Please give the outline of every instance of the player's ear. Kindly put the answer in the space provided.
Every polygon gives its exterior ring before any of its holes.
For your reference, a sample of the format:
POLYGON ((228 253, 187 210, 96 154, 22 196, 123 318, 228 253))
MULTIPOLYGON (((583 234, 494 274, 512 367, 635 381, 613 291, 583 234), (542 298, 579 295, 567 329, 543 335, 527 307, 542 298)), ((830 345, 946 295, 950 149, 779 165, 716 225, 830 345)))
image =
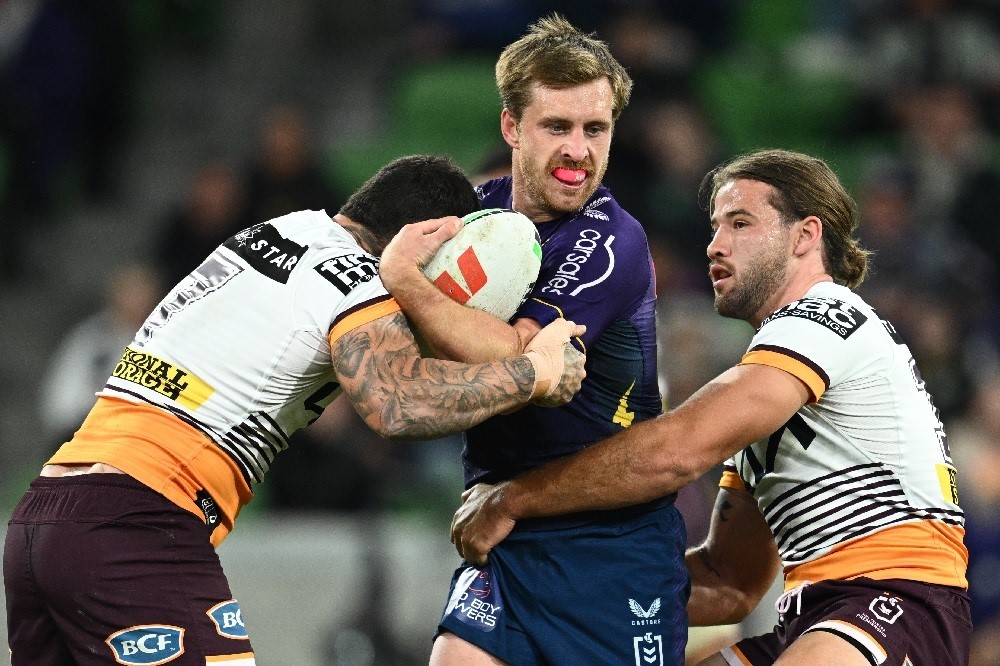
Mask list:
POLYGON ((518 122, 506 108, 501 112, 501 133, 506 143, 512 148, 519 148, 518 122))
POLYGON ((801 220, 797 224, 797 234, 794 251, 797 256, 803 256, 813 249, 821 249, 823 227, 821 221, 816 215, 811 215, 801 220))

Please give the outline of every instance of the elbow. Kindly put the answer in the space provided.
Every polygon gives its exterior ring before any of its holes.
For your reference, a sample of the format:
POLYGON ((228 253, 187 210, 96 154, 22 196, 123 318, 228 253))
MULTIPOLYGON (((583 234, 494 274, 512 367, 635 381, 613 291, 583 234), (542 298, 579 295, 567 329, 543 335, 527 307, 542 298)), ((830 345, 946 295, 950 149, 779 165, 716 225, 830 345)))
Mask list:
POLYGON ((634 462, 643 474, 651 474, 655 480, 654 484, 660 496, 676 492, 698 478, 705 470, 689 456, 685 456, 682 451, 666 449, 661 446, 652 455, 639 458, 634 462))
POLYGON ((431 438, 436 436, 429 424, 425 423, 418 419, 408 419, 397 416, 380 415, 380 417, 365 421, 381 438, 392 441, 405 441, 431 438))

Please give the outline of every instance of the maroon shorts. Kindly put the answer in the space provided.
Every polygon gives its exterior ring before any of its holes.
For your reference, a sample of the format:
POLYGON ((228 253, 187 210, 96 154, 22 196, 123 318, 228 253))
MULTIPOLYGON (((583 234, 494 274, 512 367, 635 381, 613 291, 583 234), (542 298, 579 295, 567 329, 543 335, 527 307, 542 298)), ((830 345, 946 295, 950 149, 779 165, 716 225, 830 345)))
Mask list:
POLYGON ((218 557, 210 543, 206 523, 130 477, 120 474, 91 474, 58 478, 37 477, 14 511, 9 523, 3 555, 3 571, 12 666, 44 664, 51 666, 124 664, 128 665, 167 664, 204 666, 209 656, 213 664, 254 665, 253 654, 238 604, 233 598, 218 557))
POLYGON ((805 586, 799 596, 787 593, 779 602, 779 622, 772 633, 743 640, 724 654, 730 663, 763 666, 773 664, 786 648, 805 632, 824 631, 839 636, 865 656, 873 666, 912 664, 940 666, 964 666, 968 663, 972 629, 968 596, 962 589, 899 579, 885 580, 857 579, 826 581, 805 586))

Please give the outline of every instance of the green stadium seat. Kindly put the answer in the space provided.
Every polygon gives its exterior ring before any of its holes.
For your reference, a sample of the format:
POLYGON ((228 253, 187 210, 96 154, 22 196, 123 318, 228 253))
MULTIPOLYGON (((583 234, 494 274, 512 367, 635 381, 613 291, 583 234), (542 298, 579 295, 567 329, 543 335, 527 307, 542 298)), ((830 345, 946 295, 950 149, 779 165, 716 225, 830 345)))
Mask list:
POLYGON ((492 59, 459 57, 414 65, 400 71, 392 84, 388 102, 388 129, 383 136, 334 147, 329 165, 329 176, 341 192, 351 192, 384 163, 401 155, 423 153, 448 155, 471 174, 479 161, 498 142, 501 105, 494 81, 494 63, 492 59))

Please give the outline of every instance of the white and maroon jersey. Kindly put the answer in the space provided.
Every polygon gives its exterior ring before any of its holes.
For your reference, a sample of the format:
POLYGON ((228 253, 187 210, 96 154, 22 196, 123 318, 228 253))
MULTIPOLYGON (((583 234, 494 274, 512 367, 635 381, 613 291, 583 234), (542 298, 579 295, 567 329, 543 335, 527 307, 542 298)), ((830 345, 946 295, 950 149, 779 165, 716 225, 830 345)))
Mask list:
POLYGON ((762 323, 741 363, 775 366, 799 378, 810 390, 812 399, 777 432, 743 450, 728 461, 721 485, 751 491, 774 535, 785 570, 787 589, 805 581, 864 576, 875 578, 905 578, 966 588, 967 553, 963 544, 964 520, 957 498, 956 475, 941 422, 909 350, 893 328, 853 291, 826 281, 811 288, 804 297, 777 310, 762 323))
POLYGON ((250 227, 226 241, 159 303, 127 348, 81 430, 51 459, 51 463, 102 462, 114 465, 211 522, 216 506, 224 529, 212 538, 221 542, 240 508, 252 497, 252 486, 262 480, 275 456, 286 447, 292 433, 316 419, 340 391, 333 372, 330 347, 345 331, 399 310, 378 279, 377 259, 364 251, 349 233, 322 211, 302 211, 250 227))

